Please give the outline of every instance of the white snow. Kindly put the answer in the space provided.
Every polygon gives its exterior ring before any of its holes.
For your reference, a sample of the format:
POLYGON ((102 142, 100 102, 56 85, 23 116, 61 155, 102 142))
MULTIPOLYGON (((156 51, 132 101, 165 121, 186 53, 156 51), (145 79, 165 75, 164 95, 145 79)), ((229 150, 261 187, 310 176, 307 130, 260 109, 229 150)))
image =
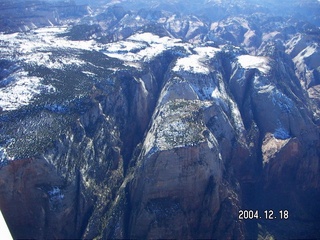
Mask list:
POLYGON ((318 45, 314 44, 307 47, 303 50, 295 57, 294 56, 293 61, 297 66, 300 70, 303 70, 304 64, 304 60, 317 53, 317 51, 318 45))
POLYGON ((137 50, 140 50, 147 47, 146 43, 140 42, 122 41, 117 42, 108 44, 107 44, 106 48, 108 52, 118 53, 123 52, 123 53, 130 52, 137 50))
POLYGON ((10 41, 12 45, 19 46, 20 50, 24 50, 26 52, 31 52, 36 49, 43 48, 53 47, 60 48, 71 48, 80 49, 91 50, 98 47, 97 43, 93 40, 85 41, 74 41, 66 39, 67 38, 57 37, 57 33, 58 34, 64 33, 67 29, 66 27, 47 27, 43 28, 39 28, 28 33, 0 34, 0 40, 10 41))
POLYGON ((182 27, 183 27, 183 23, 182 25, 180 20, 176 20, 171 18, 169 18, 167 22, 167 23, 170 27, 171 30, 176 33, 180 32, 182 27))
MULTIPOLYGON (((266 85, 262 85, 260 86, 257 84, 254 85, 257 86, 259 88, 258 93, 262 94, 265 93, 270 93, 274 91, 275 87, 274 85, 270 84, 266 85)), ((255 83, 257 82, 256 80, 255 83)))
POLYGON ((295 59, 301 57, 306 58, 310 57, 312 55, 317 51, 317 46, 315 45, 311 45, 313 46, 309 46, 305 48, 302 52, 300 52, 296 58, 294 58, 294 60, 295 62, 295 59))
POLYGON ((139 56, 142 58, 138 60, 144 59, 143 60, 147 61, 151 60, 151 59, 165 51, 167 48, 168 50, 168 46, 166 46, 162 44, 152 44, 151 47, 144 49, 141 51, 140 51, 138 56, 139 56))
POLYGON ((96 74, 88 71, 83 71, 81 72, 87 75, 92 77, 96 76, 96 74))
POLYGON ((244 124, 242 119, 240 111, 236 103, 231 99, 230 98, 230 102, 229 102, 232 114, 231 115, 233 119, 233 121, 235 125, 236 130, 237 130, 241 137, 241 138, 239 139, 243 139, 242 137, 244 137, 243 133, 245 128, 244 129, 244 124))
POLYGON ((193 49, 199 54, 197 55, 199 55, 206 58, 213 58, 218 51, 220 51, 220 49, 219 48, 209 47, 197 47, 193 49))
POLYGON ((174 72, 183 71, 208 75, 210 72, 209 64, 206 64, 206 61, 215 56, 216 52, 220 51, 219 50, 218 48, 210 47, 197 47, 193 49, 198 54, 191 54, 186 57, 180 58, 177 60, 176 64, 173 69, 174 72))
POLYGON ((206 66, 200 62, 200 56, 198 55, 190 55, 190 56, 178 59, 174 68, 173 67, 173 71, 183 71, 197 73, 209 74, 210 71, 209 70, 208 66, 206 66))
MULTIPOLYGON (((2 164, 6 164, 7 161, 11 161, 14 159, 8 155, 6 148, 0 146, 0 165, 2 164)), ((15 139, 11 139, 8 141, 10 141, 8 145, 6 146, 9 147, 10 147, 11 141, 13 141, 11 142, 15 141, 15 139)))
POLYGON ((28 63, 39 65, 43 65, 49 68, 61 68, 67 65, 81 65, 86 63, 71 56, 64 56, 58 59, 52 59, 50 50, 54 49, 58 49, 62 51, 65 49, 96 50, 100 50, 100 46, 94 40, 86 41, 72 41, 65 38, 57 37, 57 34, 63 33, 68 29, 65 27, 45 27, 26 33, 0 34, 0 43, 2 40, 4 46, 1 50, 2 55, 14 56, 18 54, 18 59, 28 63))
POLYGON ((264 40, 262 41, 267 41, 276 37, 276 36, 282 34, 278 31, 274 31, 272 32, 264 33, 262 39, 264 40))
MULTIPOLYGON (((124 65, 140 68, 142 62, 147 62, 165 51, 176 47, 180 47, 186 49, 180 54, 184 56, 177 59, 176 64, 172 70, 205 74, 210 74, 210 67, 208 61, 215 56, 219 48, 199 46, 197 47, 189 43, 183 43, 181 39, 177 39, 165 36, 161 37, 149 32, 143 33, 137 33, 124 40, 113 43, 105 44, 98 43, 93 40, 83 41, 73 41, 58 35, 67 32, 67 27, 44 27, 25 33, 4 34, 0 32, 0 50, 2 57, 36 66, 43 66, 53 69, 61 69, 71 65, 81 66, 89 64, 78 58, 77 50, 99 51, 110 57, 113 57, 124 61, 124 65), (73 49, 71 54, 69 49, 73 49)), ((21 70, 8 76, 15 80, 4 87, 0 88, 0 106, 5 110, 13 110, 29 104, 36 95, 40 94, 43 89, 51 87, 41 84, 42 79, 34 76, 29 76, 28 73, 21 70)), ((94 75, 89 72, 82 72, 90 76, 94 75)), ((214 89, 210 89, 208 93, 209 97, 214 89)))
POLYGON ((40 88, 46 88, 49 86, 42 85, 41 82, 42 79, 32 76, 28 76, 27 72, 19 72, 11 75, 15 80, 7 86, 0 89, 0 107, 4 110, 13 110, 17 109, 22 106, 28 105, 35 96, 41 92, 40 88))
POLYGON ((144 61, 148 61, 152 59, 166 50, 171 48, 175 46, 179 46, 182 45, 180 39, 175 39, 167 37, 160 37, 151 33, 145 32, 147 33, 138 33, 129 37, 128 39, 114 43, 107 44, 104 52, 107 56, 117 58, 124 61, 131 62, 144 61))
POLYGON ((246 46, 249 46, 251 41, 251 37, 252 38, 256 35, 254 30, 248 30, 244 35, 244 39, 243 43, 244 42, 246 46))
MULTIPOLYGON (((101 46, 92 40, 88 41, 72 41, 62 37, 58 37, 56 34, 63 33, 68 29, 65 27, 45 27, 26 33, 20 33, 6 34, 0 33, 0 50, 2 57, 38 66, 43 66, 54 69, 60 69, 69 65, 74 65, 81 66, 87 63, 73 54, 64 54, 66 49, 93 50, 99 50, 101 46), (53 56, 53 51, 57 49, 60 55, 53 56)), ((9 84, 0 88, 0 106, 3 110, 8 111, 17 109, 30 103, 34 97, 44 91, 51 91, 53 87, 41 84, 42 79, 34 76, 29 76, 27 72, 21 70, 12 74, 7 78, 10 78, 9 84)))
POLYGON ((44 66, 48 68, 55 69, 61 69, 66 66, 69 65, 75 65, 79 66, 87 64, 86 63, 86 62, 82 60, 80 60, 70 55, 66 55, 62 57, 53 57, 51 52, 35 52, 32 54, 24 56, 20 59, 27 63, 36 65, 40 66, 44 66))
POLYGON ((211 94, 212 98, 216 99, 220 99, 221 98, 221 94, 218 88, 216 87, 212 92, 211 94))
POLYGON ((209 72, 208 66, 205 66, 204 62, 210 58, 214 57, 215 53, 220 50, 218 48, 210 47, 197 47, 193 48, 191 44, 186 43, 182 43, 180 39, 175 39, 168 37, 160 37, 151 33, 145 32, 147 33, 138 33, 132 36, 125 40, 114 43, 107 44, 105 48, 104 52, 107 56, 117 58, 124 61, 129 62, 149 61, 166 50, 175 47, 181 47, 185 48, 190 55, 184 58, 179 58, 176 65, 173 70, 176 71, 187 71, 191 72, 208 74, 209 72), (191 51, 192 48, 197 54, 192 54, 191 51))
POLYGON ((147 32, 143 33, 140 33, 133 35, 128 38, 128 40, 140 42, 145 42, 149 44, 153 44, 156 43, 161 44, 165 44, 165 45, 169 43, 176 42, 177 42, 181 41, 177 39, 173 39, 168 37, 160 37, 151 33, 147 32))
POLYGON ((237 59, 241 66, 246 69, 255 68, 259 70, 261 72, 265 74, 266 74, 270 71, 269 60, 267 57, 258 56, 244 55, 239 55, 237 59))

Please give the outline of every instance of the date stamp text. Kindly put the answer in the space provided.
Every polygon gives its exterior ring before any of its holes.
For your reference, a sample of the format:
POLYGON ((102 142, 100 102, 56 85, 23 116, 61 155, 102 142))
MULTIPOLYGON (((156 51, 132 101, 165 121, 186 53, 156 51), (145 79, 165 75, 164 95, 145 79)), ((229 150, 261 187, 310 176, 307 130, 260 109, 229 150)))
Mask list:
POLYGON ((265 210, 261 212, 257 210, 239 210, 238 217, 239 220, 252 220, 256 219, 269 220, 274 220, 278 219, 281 220, 285 220, 289 219, 289 211, 287 210, 281 210, 277 211, 271 210, 265 210))

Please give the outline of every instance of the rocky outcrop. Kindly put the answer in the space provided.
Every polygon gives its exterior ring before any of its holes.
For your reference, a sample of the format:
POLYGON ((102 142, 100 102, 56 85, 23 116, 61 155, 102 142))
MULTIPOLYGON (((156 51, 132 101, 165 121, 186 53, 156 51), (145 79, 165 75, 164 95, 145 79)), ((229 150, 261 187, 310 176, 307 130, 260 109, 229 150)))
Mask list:
POLYGON ((230 183, 225 175, 225 163, 222 157, 217 140, 204 122, 214 118, 215 110, 203 111, 202 103, 198 101, 188 101, 175 99, 160 107, 158 114, 154 117, 150 132, 148 133, 138 160, 138 168, 135 173, 137 177, 130 183, 130 201, 132 210, 130 216, 130 238, 153 238, 157 237, 166 238, 174 237, 179 238, 213 238, 217 237, 244 238, 244 228, 243 223, 234 221, 226 216, 238 213, 240 205, 239 190, 230 183), (217 231, 214 226, 220 226, 223 232, 217 231))

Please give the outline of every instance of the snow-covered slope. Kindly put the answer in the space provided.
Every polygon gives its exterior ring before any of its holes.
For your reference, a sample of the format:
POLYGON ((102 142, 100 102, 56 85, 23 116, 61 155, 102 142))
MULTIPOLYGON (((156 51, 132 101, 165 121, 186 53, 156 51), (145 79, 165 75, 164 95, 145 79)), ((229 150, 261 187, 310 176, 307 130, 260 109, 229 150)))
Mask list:
POLYGON ((270 67, 268 59, 269 58, 256 56, 246 55, 240 55, 238 58, 238 60, 241 66, 246 69, 255 68, 262 72, 262 73, 266 74, 270 71, 270 67))
POLYGON ((12 110, 17 109, 21 106, 27 105, 31 102, 33 98, 42 93, 55 92, 55 88, 50 83, 46 84, 43 83, 43 78, 36 76, 32 76, 31 72, 26 70, 27 66, 32 66, 43 67, 51 69, 64 69, 70 66, 83 66, 86 62, 67 52, 71 49, 74 50, 88 50, 92 51, 98 49, 97 43, 90 41, 70 41, 64 38, 57 36, 66 30, 66 28, 60 27, 46 27, 27 33, 1 34, 0 36, 2 57, 15 63, 16 67, 9 69, 1 69, 5 76, 1 81, 1 86, 0 91, 1 95, 0 100, 0 107, 4 110, 12 110), (58 56, 53 53, 59 51, 63 54, 58 56))
MULTIPOLYGON (((50 83, 44 84, 41 77, 34 76, 29 72, 25 70, 23 66, 41 67, 56 70, 62 70, 74 67, 78 68, 87 66, 89 63, 77 56, 82 52, 87 51, 95 51, 103 53, 108 57, 119 59, 127 66, 139 67, 140 63, 149 62, 157 56, 162 54, 166 51, 172 50, 176 54, 180 55, 172 71, 184 71, 203 74, 210 74, 209 61, 219 50, 218 48, 203 46, 194 46, 179 39, 168 37, 161 37, 149 32, 143 32, 135 34, 124 40, 113 43, 104 44, 91 40, 73 41, 62 35, 67 33, 67 27, 45 27, 26 33, 0 34, 1 48, 2 56, 11 61, 18 62, 15 71, 10 72, 10 69, 3 69, 2 72, 8 72, 7 76, 2 80, 0 106, 4 110, 13 110, 32 102, 32 99, 43 92, 55 92, 55 88, 50 83)), ((92 74, 92 73, 84 71, 84 73, 92 74)))

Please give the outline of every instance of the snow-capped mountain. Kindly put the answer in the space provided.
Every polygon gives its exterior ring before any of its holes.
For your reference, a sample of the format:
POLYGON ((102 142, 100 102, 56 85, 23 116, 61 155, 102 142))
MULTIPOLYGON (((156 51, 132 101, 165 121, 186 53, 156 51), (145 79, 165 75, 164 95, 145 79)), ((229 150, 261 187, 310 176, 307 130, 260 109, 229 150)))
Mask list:
POLYGON ((318 1, 275 2, 237 1, 128 1, 70 2, 48 1, 2 1, 0 34, 0 207, 14 238, 139 238, 245 239, 250 238, 315 238, 319 237, 320 136, 320 70, 318 1))

